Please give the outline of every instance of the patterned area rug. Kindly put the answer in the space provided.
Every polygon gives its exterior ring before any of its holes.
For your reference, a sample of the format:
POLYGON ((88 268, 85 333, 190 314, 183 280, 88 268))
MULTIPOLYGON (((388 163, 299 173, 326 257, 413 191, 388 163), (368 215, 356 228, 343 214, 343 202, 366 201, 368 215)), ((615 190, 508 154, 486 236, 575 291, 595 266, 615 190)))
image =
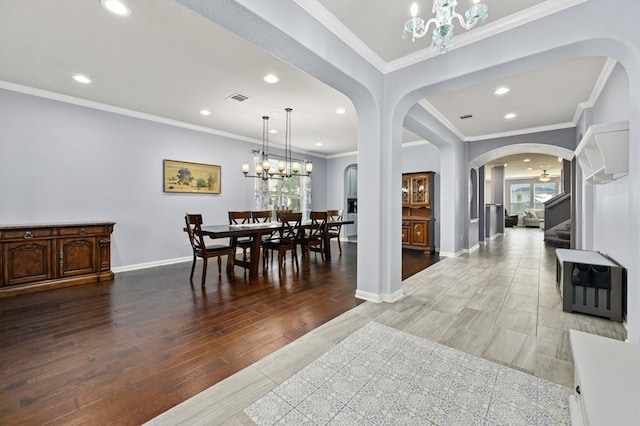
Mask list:
POLYGON ((243 411, 258 425, 466 425, 571 425, 568 405, 570 389, 533 376, 394 329, 371 321, 299 372, 248 407, 243 411))

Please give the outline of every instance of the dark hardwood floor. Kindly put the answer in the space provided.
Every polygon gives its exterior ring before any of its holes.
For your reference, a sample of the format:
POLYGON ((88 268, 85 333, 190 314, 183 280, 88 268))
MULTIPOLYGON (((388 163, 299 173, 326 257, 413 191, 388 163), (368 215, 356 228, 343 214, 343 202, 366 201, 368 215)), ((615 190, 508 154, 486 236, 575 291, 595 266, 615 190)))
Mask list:
POLYGON ((429 254, 419 250, 403 248, 402 257, 402 279, 404 280, 440 260, 439 253, 433 253, 429 254))
MULTIPOLYGON (((197 264, 193 287, 188 282, 190 263, 185 263, 117 274, 113 281, 52 290, 0 299, 0 425, 21 425, 68 424, 72 425, 139 424, 150 419, 262 358, 356 305, 356 244, 343 243, 343 255, 338 257, 337 245, 333 248, 334 258, 325 265, 313 254, 309 265, 302 261, 298 272, 294 271, 289 260, 283 277, 278 277, 276 261, 266 274, 250 281, 237 266, 234 280, 224 274, 218 279, 216 262, 209 266, 207 287, 200 287, 201 260, 197 264)), ((403 277, 411 275, 438 260, 418 251, 403 254, 403 277)))

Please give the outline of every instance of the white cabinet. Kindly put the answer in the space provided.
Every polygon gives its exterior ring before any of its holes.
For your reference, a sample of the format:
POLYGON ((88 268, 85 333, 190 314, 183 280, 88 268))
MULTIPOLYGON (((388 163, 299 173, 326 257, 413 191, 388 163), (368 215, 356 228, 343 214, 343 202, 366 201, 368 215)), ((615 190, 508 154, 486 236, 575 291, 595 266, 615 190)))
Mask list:
POLYGON ((575 381, 574 393, 570 398, 570 406, 572 425, 606 426, 611 425, 636 425, 640 424, 640 370, 640 346, 575 330, 570 330, 570 342, 574 361, 575 381))
POLYGON ((575 152, 586 182, 594 184, 603 184, 627 175, 629 171, 629 121, 591 125, 576 148, 575 152))

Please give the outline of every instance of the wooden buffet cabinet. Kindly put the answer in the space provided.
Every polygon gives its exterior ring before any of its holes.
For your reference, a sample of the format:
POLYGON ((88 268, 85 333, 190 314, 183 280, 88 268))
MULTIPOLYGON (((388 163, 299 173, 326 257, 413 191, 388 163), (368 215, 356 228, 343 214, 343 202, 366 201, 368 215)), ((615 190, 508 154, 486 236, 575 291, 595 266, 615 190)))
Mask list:
POLYGON ((4 297, 41 290, 108 280, 113 278, 110 259, 110 246, 111 236, 115 222, 89 222, 79 223, 25 225, 0 226, 0 297, 4 297))
POLYGON ((430 253, 435 251, 434 238, 433 200, 434 184, 434 172, 422 172, 418 173, 408 173, 402 175, 402 244, 407 247, 418 248, 430 253))

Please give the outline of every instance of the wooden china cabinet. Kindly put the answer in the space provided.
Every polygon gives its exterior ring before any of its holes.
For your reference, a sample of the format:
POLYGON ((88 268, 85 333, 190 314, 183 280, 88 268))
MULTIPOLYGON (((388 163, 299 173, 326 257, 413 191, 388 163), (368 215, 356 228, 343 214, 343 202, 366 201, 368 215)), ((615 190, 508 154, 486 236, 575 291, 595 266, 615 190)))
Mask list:
POLYGON ((0 226, 0 297, 3 297, 40 290, 88 283, 113 279, 113 273, 110 266, 110 237, 114 227, 114 222, 80 223, 27 225, 0 226))
POLYGON ((434 184, 434 172, 421 172, 417 173, 408 173, 402 175, 402 244, 407 247, 420 249, 430 253, 435 251, 434 238, 433 200, 434 184))

